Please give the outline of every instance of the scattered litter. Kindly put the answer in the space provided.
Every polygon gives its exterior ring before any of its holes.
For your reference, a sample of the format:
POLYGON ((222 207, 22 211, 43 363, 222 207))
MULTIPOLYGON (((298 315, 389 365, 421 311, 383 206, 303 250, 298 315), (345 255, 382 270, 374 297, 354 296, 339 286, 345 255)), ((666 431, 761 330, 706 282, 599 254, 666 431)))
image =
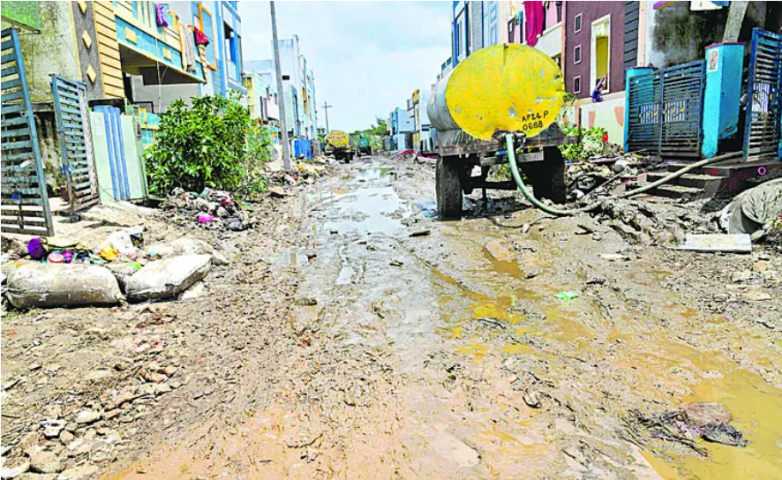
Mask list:
POLYGON ((410 237, 416 237, 427 236, 431 233, 429 229, 423 229, 421 230, 417 230, 411 233, 410 232, 410 237))
POLYGON ((302 296, 298 298, 297 297, 296 303, 297 305, 302 306, 314 306, 318 304, 318 302, 316 298, 312 296, 302 296))
POLYGON ((228 229, 236 231, 246 230, 255 224, 257 220, 244 211, 231 193, 226 191, 212 190, 207 188, 199 194, 192 192, 186 192, 180 188, 176 188, 167 198, 163 206, 167 216, 179 224, 186 226, 199 226, 204 229, 217 230, 224 230, 228 229))
POLYGON ((678 248, 684 250, 710 253, 715 252, 738 253, 751 253, 752 249, 751 239, 749 234, 686 234, 684 244, 678 248))
POLYGON ((619 261, 629 261, 630 257, 620 254, 612 254, 602 253, 604 254, 599 254, 600 258, 601 258, 610 262, 619 261))
POLYGON ((198 215, 198 221, 203 224, 210 223, 216 218, 212 215, 207 213, 203 213, 198 215))
POLYGON ((562 300, 571 300, 575 299, 579 297, 579 293, 575 292, 561 291, 555 295, 555 298, 562 300))
POLYGON ((388 264, 391 266, 399 267, 403 266, 403 262, 402 262, 398 260, 393 260, 388 264))

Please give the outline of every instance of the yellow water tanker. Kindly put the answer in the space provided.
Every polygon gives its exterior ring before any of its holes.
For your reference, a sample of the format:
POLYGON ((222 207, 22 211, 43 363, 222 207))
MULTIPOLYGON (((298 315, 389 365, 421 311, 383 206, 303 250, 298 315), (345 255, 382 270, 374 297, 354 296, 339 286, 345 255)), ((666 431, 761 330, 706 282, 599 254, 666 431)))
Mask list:
POLYGON ((519 44, 499 44, 479 50, 460 63, 452 72, 437 85, 428 107, 428 114, 438 132, 458 128, 476 138, 488 140, 498 131, 524 133, 529 138, 540 134, 555 121, 564 103, 565 88, 560 69, 554 61, 541 51, 519 44))
POLYGON ((328 134, 327 139, 327 143, 335 147, 349 147, 349 137, 344 131, 333 130, 328 134))

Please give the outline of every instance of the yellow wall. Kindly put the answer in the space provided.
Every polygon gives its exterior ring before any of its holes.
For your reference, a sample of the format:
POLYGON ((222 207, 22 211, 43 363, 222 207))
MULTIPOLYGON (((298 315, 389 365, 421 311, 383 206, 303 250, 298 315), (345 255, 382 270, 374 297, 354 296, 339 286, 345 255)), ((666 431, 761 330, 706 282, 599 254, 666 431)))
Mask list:
MULTIPOLYGON (((596 56, 596 75, 595 84, 601 78, 608 73, 609 57, 609 37, 601 36, 603 37, 597 37, 595 46, 596 56)), ((594 88, 595 85, 591 85, 590 88, 594 88)))

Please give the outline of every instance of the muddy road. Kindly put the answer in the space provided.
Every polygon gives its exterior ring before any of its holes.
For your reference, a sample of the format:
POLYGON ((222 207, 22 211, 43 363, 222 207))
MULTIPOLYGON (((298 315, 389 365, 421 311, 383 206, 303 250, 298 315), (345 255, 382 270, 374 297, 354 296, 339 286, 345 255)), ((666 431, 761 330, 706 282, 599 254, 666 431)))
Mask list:
MULTIPOLYGON (((103 479, 280 478, 315 479, 401 478, 748 479, 782 478, 782 305, 778 273, 782 260, 757 253, 747 256, 712 256, 630 245, 612 230, 589 216, 553 220, 510 199, 492 201, 486 206, 471 198, 468 216, 459 222, 434 219, 434 170, 430 164, 372 156, 338 168, 337 172, 290 203, 289 218, 276 232, 289 240, 269 256, 241 265, 243 275, 252 276, 256 264, 266 278, 287 279, 295 288, 289 310, 259 312, 247 305, 218 304, 202 314, 219 316, 235 330, 225 337, 249 339, 226 358, 215 358, 207 343, 196 364, 217 369, 219 378, 232 378, 226 389, 212 389, 209 410, 148 435, 146 447, 105 466, 103 479), (749 443, 743 448, 699 441, 689 443, 657 439, 635 418, 677 410, 693 402, 720 402, 749 443), (749 270, 753 285, 733 284, 732 273, 749 270), (577 299, 556 298, 559 292, 578 293, 577 299)), ((241 287, 264 295, 264 281, 241 287)))

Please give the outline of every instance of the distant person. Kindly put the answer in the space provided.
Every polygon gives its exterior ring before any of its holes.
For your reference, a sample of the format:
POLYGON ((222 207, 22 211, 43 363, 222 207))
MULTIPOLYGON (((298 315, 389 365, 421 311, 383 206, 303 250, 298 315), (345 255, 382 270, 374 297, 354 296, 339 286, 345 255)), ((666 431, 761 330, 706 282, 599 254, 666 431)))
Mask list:
POLYGON ((591 96, 593 103, 602 102, 603 100, 602 93, 605 89, 607 82, 607 74, 601 77, 594 89, 591 96))

